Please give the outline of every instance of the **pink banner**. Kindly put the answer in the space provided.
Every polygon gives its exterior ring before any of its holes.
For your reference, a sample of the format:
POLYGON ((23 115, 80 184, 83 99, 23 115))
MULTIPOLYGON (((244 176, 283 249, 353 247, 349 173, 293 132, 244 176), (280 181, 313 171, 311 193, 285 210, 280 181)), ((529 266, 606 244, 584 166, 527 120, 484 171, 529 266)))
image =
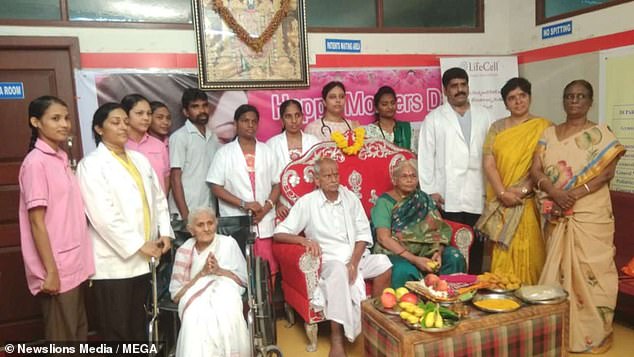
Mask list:
MULTIPOLYGON (((321 94, 322 87, 330 81, 337 80, 343 82, 347 90, 347 99, 345 111, 346 118, 356 120, 363 124, 374 121, 373 95, 381 86, 386 85, 393 87, 397 94, 397 119, 405 121, 418 122, 422 121, 429 111, 440 105, 442 98, 440 74, 440 68, 435 66, 406 69, 377 69, 311 70, 311 88, 300 90, 251 91, 208 91, 210 106, 210 117, 208 126, 222 141, 227 142, 233 139, 235 135, 233 116, 235 110, 238 106, 247 102, 257 107, 261 116, 257 138, 264 141, 280 132, 281 128, 279 113, 279 105, 285 100, 293 98, 301 102, 305 116, 305 123, 321 118, 324 110, 321 94)), ((82 121, 82 136, 85 152, 95 149, 91 135, 91 124, 92 116, 98 106, 106 102, 119 102, 124 95, 132 93, 139 93, 151 100, 159 100, 165 103, 171 111, 173 120, 172 132, 182 126, 186 119, 183 114, 180 101, 184 88, 196 86, 196 76, 190 73, 146 73, 142 72, 118 73, 91 71, 81 71, 77 77, 80 117, 82 121)))
POLYGON ((306 124, 323 116, 324 109, 321 93, 322 87, 329 82, 336 80, 344 83, 347 93, 345 115, 347 119, 358 120, 362 125, 375 121, 374 112, 373 95, 381 86, 388 85, 392 87, 397 94, 397 120, 414 122, 423 120, 427 113, 441 104, 442 100, 440 73, 439 67, 424 67, 414 69, 368 69, 333 71, 311 71, 311 84, 308 89, 298 90, 249 91, 247 95, 249 103, 257 107, 260 113, 260 122, 258 132, 258 139, 265 140, 279 133, 281 129, 279 106, 282 102, 288 99, 296 99, 302 103, 306 124))

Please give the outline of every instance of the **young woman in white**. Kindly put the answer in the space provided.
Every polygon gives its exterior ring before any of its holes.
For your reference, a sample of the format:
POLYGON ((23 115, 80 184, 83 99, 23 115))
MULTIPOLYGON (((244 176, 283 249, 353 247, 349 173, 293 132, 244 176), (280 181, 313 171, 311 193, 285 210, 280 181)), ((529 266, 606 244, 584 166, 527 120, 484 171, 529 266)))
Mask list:
MULTIPOLYGON (((282 133, 270 138, 267 143, 275 155, 277 162, 277 166, 280 173, 288 163, 299 158, 313 146, 320 141, 313 135, 302 132, 301 128, 304 120, 301 104, 296 99, 291 99, 283 102, 280 106, 279 110, 283 125, 282 133)), ((276 206, 276 213, 278 217, 283 218, 288 214, 288 204, 278 203, 276 206)))
POLYGON ((254 222, 257 226, 256 233, 255 254, 268 261, 272 276, 278 271, 277 264, 272 253, 272 239, 275 221, 275 213, 273 209, 280 195, 279 186, 280 172, 273 153, 269 147, 256 139, 256 135, 259 119, 259 113, 255 107, 247 103, 238 107, 234 114, 237 136, 234 140, 220 148, 215 155, 208 174, 207 180, 210 184, 213 195, 219 199, 220 216, 228 216, 243 215, 250 210, 254 215, 254 222))

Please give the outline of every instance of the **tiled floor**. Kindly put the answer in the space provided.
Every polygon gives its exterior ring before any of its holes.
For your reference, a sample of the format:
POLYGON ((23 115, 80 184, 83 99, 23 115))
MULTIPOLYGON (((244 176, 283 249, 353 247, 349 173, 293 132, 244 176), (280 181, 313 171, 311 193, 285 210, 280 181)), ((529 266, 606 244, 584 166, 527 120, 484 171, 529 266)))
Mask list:
MULTIPOLYGON (((278 345, 285 356, 296 357, 296 356, 319 357, 328 355, 329 347, 329 332, 326 323, 320 323, 320 329, 318 347, 317 351, 313 353, 309 353, 305 351, 307 340, 303 327, 303 322, 299 318, 295 325, 289 328, 285 327, 287 321, 279 319, 277 323, 278 345)), ((611 350, 600 356, 607 357, 617 357, 634 356, 634 326, 627 326, 621 323, 615 323, 615 329, 614 344, 611 350)), ((348 357, 358 357, 363 356, 363 339, 361 335, 353 344, 347 344, 348 357)), ((587 354, 572 354, 571 356, 577 357, 588 356, 598 356, 587 354)))

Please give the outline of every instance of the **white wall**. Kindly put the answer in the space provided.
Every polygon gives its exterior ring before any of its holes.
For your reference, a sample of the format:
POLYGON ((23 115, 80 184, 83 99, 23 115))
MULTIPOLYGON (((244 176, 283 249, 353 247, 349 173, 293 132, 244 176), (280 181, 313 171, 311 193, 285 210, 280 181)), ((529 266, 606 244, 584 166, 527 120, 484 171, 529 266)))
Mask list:
MULTIPOLYGON (((371 54, 463 54, 467 55, 490 54, 507 54, 508 41, 507 36, 509 21, 509 0, 485 0, 485 33, 449 34, 336 34, 309 33, 308 45, 311 55, 325 53, 324 46, 325 38, 361 39, 362 43, 362 53, 371 54)), ((163 53, 196 53, 194 34, 192 30, 124 29, 65 27, 34 27, 0 26, 0 35, 19 36, 75 36, 79 38, 81 52, 163 53)))
POLYGON ((627 31, 634 29, 634 2, 625 3, 600 10, 568 18, 537 26, 535 24, 535 2, 531 0, 509 0, 511 26, 509 30, 511 34, 507 48, 509 53, 513 53, 587 39, 594 37, 627 31), (572 35, 561 36, 545 40, 541 40, 541 27, 552 24, 572 19, 573 25, 572 35))
MULTIPOLYGON (((634 2, 618 5, 601 10, 573 17, 573 34, 541 41, 541 26, 535 26, 535 2, 531 0, 485 0, 485 33, 449 34, 334 34, 310 33, 308 42, 311 55, 324 53, 324 39, 330 38, 360 39, 362 43, 362 53, 371 54, 437 54, 480 55, 509 54, 633 29, 634 9, 634 2)), ((136 29, 91 28, 69 27, 34 27, 0 26, 0 35, 47 36, 75 36, 79 38, 81 52, 168 53, 196 53, 195 39, 193 30, 136 29)))

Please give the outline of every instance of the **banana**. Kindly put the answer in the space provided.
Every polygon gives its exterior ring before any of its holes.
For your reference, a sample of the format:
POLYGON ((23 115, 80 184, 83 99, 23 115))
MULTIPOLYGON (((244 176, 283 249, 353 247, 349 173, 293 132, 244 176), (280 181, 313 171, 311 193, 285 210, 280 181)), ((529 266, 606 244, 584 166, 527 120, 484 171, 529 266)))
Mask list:
POLYGON ((432 311, 432 312, 427 313, 427 315, 425 315, 424 325, 426 328, 430 328, 434 326, 435 312, 432 311))
POLYGON ((442 328, 443 326, 443 319, 438 310, 435 311, 435 316, 434 327, 438 328, 442 328))

